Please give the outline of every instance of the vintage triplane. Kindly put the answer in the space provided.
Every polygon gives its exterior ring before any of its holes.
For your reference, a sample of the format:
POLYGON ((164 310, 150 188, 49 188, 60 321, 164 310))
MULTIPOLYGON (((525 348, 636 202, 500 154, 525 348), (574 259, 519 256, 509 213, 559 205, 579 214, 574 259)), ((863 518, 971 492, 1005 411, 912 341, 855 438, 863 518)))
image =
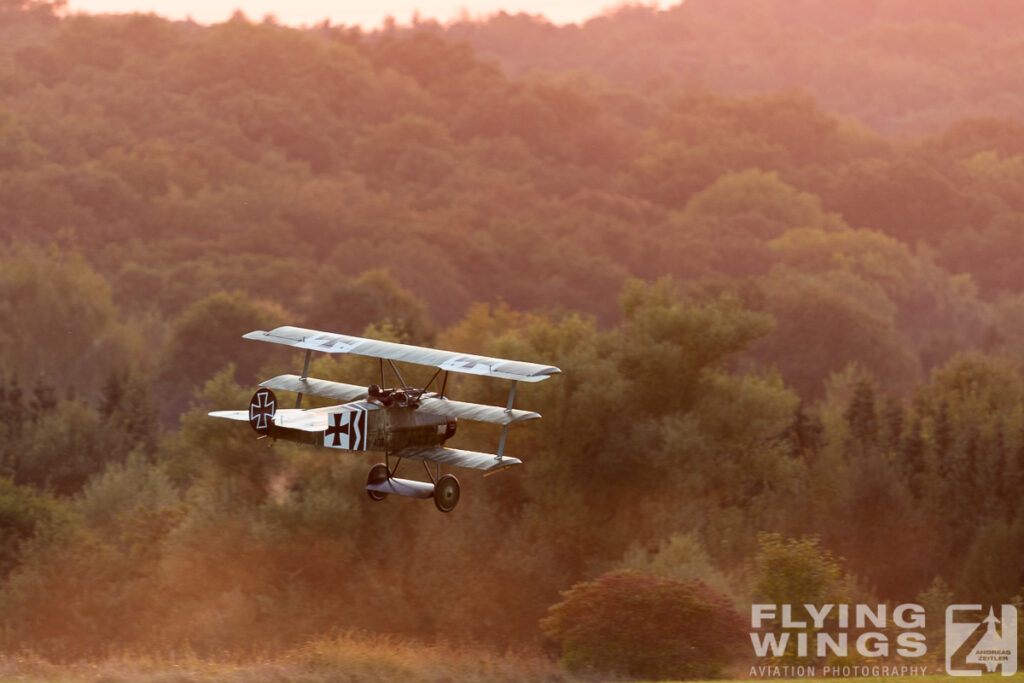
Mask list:
POLYGON ((441 473, 442 464, 484 470, 485 476, 522 463, 519 459, 504 455, 508 425, 541 417, 538 413, 513 409, 517 382, 538 382, 561 372, 557 367, 472 355, 286 326, 267 331, 252 331, 243 338, 277 343, 306 350, 302 375, 280 375, 261 383, 252 398, 248 410, 210 412, 210 416, 248 422, 260 438, 282 439, 342 450, 384 452, 385 461, 371 467, 365 488, 371 499, 381 501, 389 494, 433 499, 438 510, 449 513, 459 501, 460 487, 457 477, 441 473), (380 359, 381 384, 365 387, 307 377, 312 351, 366 356, 380 359), (463 373, 512 380, 506 408, 449 400, 445 395, 449 372, 463 373), (445 443, 454 435, 459 418, 502 425, 497 454, 446 448, 445 443), (407 386, 395 361, 436 367, 435 373, 423 388, 407 386), (402 479, 393 476, 402 459, 422 461, 430 481, 402 479), (304 393, 339 401, 340 405, 306 409, 300 408, 304 393), (297 393, 295 409, 280 409, 274 390, 297 393), (385 361, 399 385, 384 389, 385 361), (440 375, 438 390, 428 391, 440 375), (436 464, 433 473, 427 462, 436 464))

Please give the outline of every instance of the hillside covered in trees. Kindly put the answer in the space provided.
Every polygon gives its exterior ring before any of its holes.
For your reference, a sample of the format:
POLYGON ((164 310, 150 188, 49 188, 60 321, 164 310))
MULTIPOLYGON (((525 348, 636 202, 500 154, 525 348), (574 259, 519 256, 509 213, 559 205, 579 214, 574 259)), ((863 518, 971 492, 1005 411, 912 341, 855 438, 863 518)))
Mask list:
MULTIPOLYGON (((0 0, 0 429, 0 648, 66 659, 124 650, 269 651, 349 629, 505 649, 543 644, 538 623, 569 586, 619 568, 701 579, 742 606, 759 597, 755 561, 787 538, 814 537, 842 566, 829 595, 859 599, 1010 602, 1024 590, 1024 137, 1018 75, 1024 67, 1024 36, 1017 3, 912 2, 694 1, 663 11, 632 6, 572 28, 504 14, 476 24, 393 26, 371 33, 327 25, 302 30, 237 17, 210 27, 147 16, 68 16, 39 0, 0 0), (244 331, 291 324, 559 365, 564 375, 520 391, 519 400, 546 418, 513 431, 508 449, 527 464, 491 478, 464 477, 463 501, 450 517, 405 500, 371 503, 361 491, 370 459, 255 441, 247 427, 210 421, 207 410, 243 408, 260 378, 297 370, 297 355, 240 340, 244 331)), ((375 364, 319 359, 310 374, 353 383, 372 381, 375 364)), ((505 387, 465 379, 457 397, 500 404, 505 387)), ((458 445, 492 451, 497 433, 461 424, 458 445)))
POLYGON ((1020 30, 1024 9, 1010 0, 987 0, 981 4, 964 0, 857 2, 824 0, 774 0, 758 3, 743 0, 689 0, 660 9, 638 3, 625 3, 617 10, 582 24, 556 27, 539 17, 501 13, 484 22, 461 21, 445 27, 421 21, 418 30, 429 28, 473 45, 482 56, 498 58, 506 72, 517 77, 536 69, 554 73, 576 70, 591 71, 613 82, 652 94, 673 87, 704 87, 729 95, 798 90, 812 94, 826 109, 859 120, 883 132, 905 136, 936 132, 964 116, 1024 116, 1024 102, 1017 86, 1024 72, 1024 50, 1020 30))

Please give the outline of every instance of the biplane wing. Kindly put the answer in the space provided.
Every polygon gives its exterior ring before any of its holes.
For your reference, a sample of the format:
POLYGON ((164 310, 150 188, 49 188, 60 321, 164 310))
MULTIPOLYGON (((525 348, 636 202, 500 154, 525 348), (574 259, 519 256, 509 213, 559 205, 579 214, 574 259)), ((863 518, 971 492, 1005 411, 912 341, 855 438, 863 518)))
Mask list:
POLYGON ((424 397, 419 400, 420 409, 435 414, 444 416, 502 425, 506 425, 542 417, 539 413, 515 409, 506 409, 495 406, 450 400, 433 397, 424 397))
MULTIPOLYGON (((393 453, 393 457, 427 461, 442 464, 482 470, 487 472, 523 463, 517 458, 505 456, 500 458, 493 454, 435 446, 418 447, 414 446, 401 449, 393 453)), ((310 432, 322 432, 328 428, 331 413, 339 410, 337 406, 316 409, 279 409, 273 416, 273 423, 279 427, 310 432)), ((208 414, 214 417, 250 422, 250 411, 215 411, 208 414)), ((455 403, 437 400, 438 403, 455 403)), ((499 412, 504 412, 501 408, 496 408, 499 412)))
POLYGON ((256 330, 243 335, 244 338, 270 342, 319 352, 352 354, 435 367, 448 371, 507 379, 516 381, 539 382, 561 371, 556 367, 526 362, 486 357, 396 343, 288 326, 282 326, 269 331, 256 330))
POLYGON ((499 457, 493 454, 437 446, 435 447, 409 447, 392 454, 396 457, 414 460, 422 460, 442 464, 482 470, 488 472, 516 465, 523 464, 520 459, 507 456, 499 457))
POLYGON ((288 374, 278 376, 262 382, 259 386, 275 390, 281 390, 317 396, 345 402, 366 399, 368 394, 367 388, 349 384, 307 377, 303 378, 297 375, 288 374))
MULTIPOLYGON (((495 406, 450 400, 432 396, 424 396, 418 399, 418 409, 437 415, 503 425, 511 424, 542 417, 539 413, 514 409, 506 409, 495 406)), ((323 397, 346 402, 365 399, 368 389, 354 385, 312 378, 303 378, 297 375, 288 374, 278 376, 261 383, 260 386, 275 390, 282 390, 323 397)))

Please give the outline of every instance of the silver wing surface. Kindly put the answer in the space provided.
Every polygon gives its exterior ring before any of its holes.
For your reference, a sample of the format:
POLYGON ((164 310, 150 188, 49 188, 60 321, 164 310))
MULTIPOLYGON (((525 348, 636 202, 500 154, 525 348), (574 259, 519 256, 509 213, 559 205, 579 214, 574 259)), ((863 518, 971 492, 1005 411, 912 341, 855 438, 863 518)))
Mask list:
POLYGON ((318 396, 346 402, 366 399, 368 393, 367 388, 354 385, 312 378, 303 378, 297 375, 285 374, 262 382, 259 386, 275 390, 281 390, 318 396))
POLYGON ((327 353, 342 353, 359 355, 436 367, 448 371, 521 381, 538 382, 561 372, 557 367, 519 361, 500 359, 363 338, 288 326, 283 326, 270 331, 257 330, 243 335, 244 338, 270 342, 327 353))
MULTIPOLYGON (((449 400, 427 395, 419 399, 419 409, 431 414, 503 425, 511 424, 542 417, 539 413, 516 409, 510 410, 494 406, 449 400)), ((368 389, 354 385, 312 378, 304 379, 296 375, 281 375, 261 383, 260 386, 276 390, 283 390, 323 397, 346 402, 366 399, 368 389)))
POLYGON ((508 410, 499 407, 442 399, 434 397, 422 397, 419 403, 419 409, 433 414, 502 425, 506 425, 533 419, 538 419, 542 416, 539 413, 516 409, 508 410))
POLYGON ((506 468, 515 465, 519 465, 523 462, 517 458, 505 456, 499 459, 496 455, 492 454, 441 447, 409 447, 393 453, 393 457, 399 457, 408 459, 429 461, 445 465, 451 465, 482 470, 488 472, 506 468))
MULTIPOLYGON (((520 459, 506 456, 500 458, 493 454, 434 446, 408 447, 395 452, 391 456, 482 470, 488 472, 522 464, 520 459)), ((311 432, 323 432, 328 428, 329 413, 338 410, 340 406, 332 406, 312 410, 284 409, 277 411, 273 419, 275 424, 280 427, 311 432)), ((209 416, 249 422, 249 411, 216 411, 209 413, 209 416)))

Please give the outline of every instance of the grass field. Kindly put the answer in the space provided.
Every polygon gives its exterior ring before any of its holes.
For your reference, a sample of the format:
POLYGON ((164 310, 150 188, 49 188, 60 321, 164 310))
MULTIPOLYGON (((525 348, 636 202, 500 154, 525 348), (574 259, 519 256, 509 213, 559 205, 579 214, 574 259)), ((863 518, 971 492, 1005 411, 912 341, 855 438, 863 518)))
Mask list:
POLYGON ((157 658, 136 655, 108 658, 93 662, 54 664, 33 656, 0 656, 0 681, 82 683, 183 683, 221 681, 236 683, 336 683, 389 681, 436 683, 443 681, 490 682, 539 681, 572 683, 579 679, 566 674, 552 661, 539 655, 521 654, 497 655, 490 652, 406 644, 383 638, 366 639, 344 636, 336 639, 318 640, 285 655, 262 658, 258 657, 207 659, 190 654, 157 658))
MULTIPOLYGON (((981 683, 995 683, 999 680, 1003 683, 1024 683, 1024 674, 1019 673, 1011 677, 1004 677, 998 674, 986 675, 979 678, 967 678, 950 676, 945 674, 930 674, 921 676, 891 677, 855 677, 851 678, 829 677, 806 678, 802 679, 796 678, 785 679, 781 678, 740 678, 730 679, 731 683, 750 682, 764 683, 766 681, 773 683, 793 683, 799 681, 827 681, 831 683, 890 683, 894 682, 911 683, 962 683, 966 680, 981 683)), ((724 683, 722 680, 717 683, 724 683)))
POLYGON ((827 681, 831 683, 890 683, 894 682, 913 683, 962 683, 966 680, 988 683, 995 683, 999 681, 1006 683, 1024 683, 1024 674, 1019 673, 1011 677, 1004 677, 998 674, 986 675, 979 678, 970 678, 956 677, 943 674, 932 674, 921 676, 893 677, 867 677, 845 678, 821 677, 810 679, 768 679, 764 678, 756 679, 733 679, 734 683, 742 681, 756 681, 760 683, 767 681, 774 683, 793 683, 797 681, 827 681))
MULTIPOLYGON (((527 681, 550 683, 596 683, 601 678, 581 678, 568 674, 552 661, 539 655, 523 654, 498 655, 488 652, 406 644, 384 638, 366 639, 346 636, 335 639, 317 641, 283 656, 259 658, 209 660, 190 655, 162 658, 139 656, 113 657, 98 661, 69 664, 54 664, 33 656, 0 656, 0 682, 17 681, 24 683, 203 683, 217 681, 232 683, 334 683, 392 681, 415 683, 497 683, 527 681)), ((964 679, 945 675, 841 678, 821 677, 812 679, 744 678, 737 674, 732 682, 747 681, 786 683, 803 680, 828 681, 832 683, 876 683, 902 681, 909 683, 963 683, 964 679)), ((984 683, 1024 683, 1024 673, 1010 678, 993 675, 981 678, 984 683)))

